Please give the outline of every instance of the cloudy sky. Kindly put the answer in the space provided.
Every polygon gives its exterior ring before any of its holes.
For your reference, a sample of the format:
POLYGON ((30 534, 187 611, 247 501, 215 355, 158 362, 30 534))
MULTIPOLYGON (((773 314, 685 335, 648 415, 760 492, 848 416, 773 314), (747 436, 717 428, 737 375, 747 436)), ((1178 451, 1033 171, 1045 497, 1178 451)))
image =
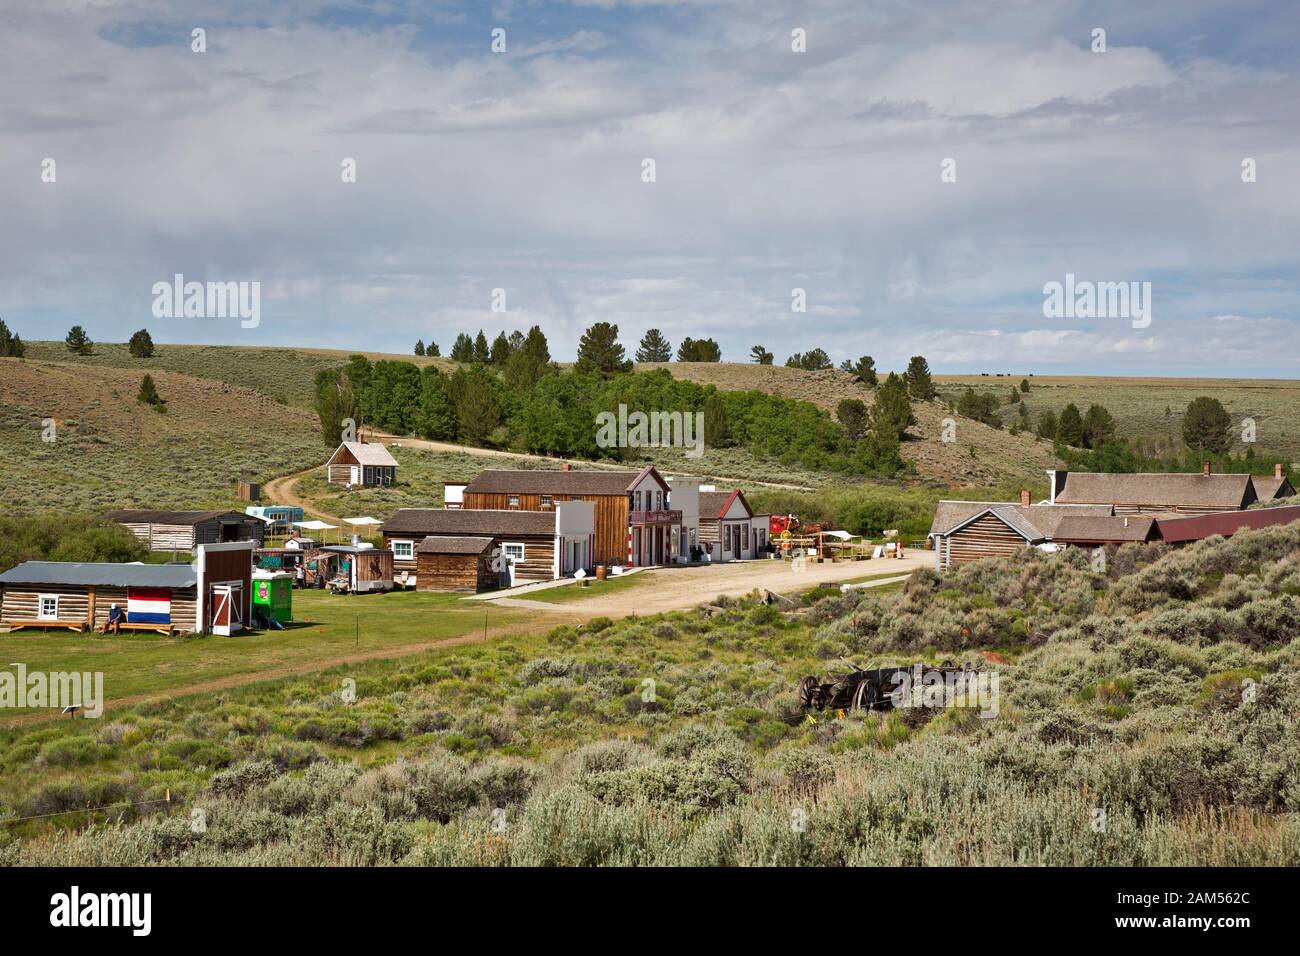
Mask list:
POLYGON ((815 0, 405 2, 0 0, 0 316, 25 339, 60 338, 77 321, 97 340, 121 341, 143 325, 161 342, 291 345, 409 352, 418 337, 447 349, 458 330, 544 327, 557 357, 569 357, 585 325, 611 320, 630 346, 651 326, 670 337, 716 337, 727 359, 742 361, 755 342, 783 357, 819 345, 838 360, 867 353, 888 369, 921 352, 936 371, 1294 376, 1300 348, 1300 20, 1291 1, 815 0), (253 330, 230 318, 154 318, 152 285, 180 273, 188 280, 260 282, 262 320, 253 330), (1137 330, 1127 318, 1044 318, 1044 285, 1070 274, 1089 281, 1152 283, 1152 323, 1137 330), (806 289, 807 313, 791 312, 793 288, 806 289), (495 288, 505 289, 506 313, 491 312, 495 288), (942 182, 943 160, 955 159, 956 182, 942 182), (192 51, 194 29, 206 31, 206 53, 192 51), (356 182, 342 182, 343 160, 355 160, 356 182), (504 29, 506 52, 492 51, 495 28, 504 29), (655 161, 655 182, 643 182, 644 159, 655 161), (806 53, 792 50, 794 30, 806 35, 806 53), (1095 29, 1105 30, 1105 52, 1093 52, 1095 29), (43 181, 44 160, 54 159, 55 182, 43 181), (1248 157, 1257 181, 1242 182, 1248 157))

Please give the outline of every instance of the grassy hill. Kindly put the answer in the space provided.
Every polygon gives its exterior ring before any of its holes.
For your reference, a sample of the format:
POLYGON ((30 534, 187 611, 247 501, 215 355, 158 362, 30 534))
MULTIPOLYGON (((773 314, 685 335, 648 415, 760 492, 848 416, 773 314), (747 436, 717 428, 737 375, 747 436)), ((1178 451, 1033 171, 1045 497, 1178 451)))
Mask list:
MULTIPOLYGON (((1084 412, 1091 403, 1103 404, 1115 418, 1118 436, 1134 440, 1154 441, 1181 451, 1181 417, 1189 402, 1200 396, 1213 396, 1223 404, 1236 424, 1250 416, 1257 425, 1257 454, 1273 453, 1288 461, 1300 461, 1300 381, 1139 377, 1087 377, 1033 376, 1029 393, 1022 396, 1034 424, 1041 413, 1051 410, 1056 415, 1070 402, 1084 412)), ((1004 399, 1024 376, 965 375, 961 376, 934 376, 942 397, 955 400, 968 385, 978 393, 988 390, 1004 399)), ((1000 410, 1003 421, 1008 424, 1020 414, 1015 406, 1007 403, 1000 410)), ((1232 450, 1239 453, 1250 447, 1238 440, 1232 450)), ((1233 432, 1240 438, 1239 426, 1233 432)))
POLYGON ((0 359, 0 473, 4 473, 3 506, 18 513, 60 509, 95 512, 117 507, 207 508, 234 505, 240 476, 260 480, 325 459, 315 416, 304 408, 282 405, 253 388, 148 366, 160 394, 168 402, 165 415, 135 400, 144 371, 101 364, 28 360, 0 359), (42 420, 54 419, 54 442, 43 441, 42 420))
MULTIPOLYGON (((1017 436, 952 414, 939 402, 919 402, 914 404, 915 425, 908 430, 909 440, 903 444, 903 457, 914 464, 920 478, 946 485, 977 487, 1014 483, 1046 488, 1044 473, 1055 461, 1050 445, 1025 434, 1017 436), (943 442, 943 421, 950 417, 956 422, 955 442, 943 442)), ((638 365, 637 369, 665 368, 675 377, 728 390, 755 389, 813 403, 834 415, 840 400, 856 397, 871 406, 874 392, 859 383, 852 374, 836 370, 808 371, 783 367, 733 363, 664 363, 638 365)))

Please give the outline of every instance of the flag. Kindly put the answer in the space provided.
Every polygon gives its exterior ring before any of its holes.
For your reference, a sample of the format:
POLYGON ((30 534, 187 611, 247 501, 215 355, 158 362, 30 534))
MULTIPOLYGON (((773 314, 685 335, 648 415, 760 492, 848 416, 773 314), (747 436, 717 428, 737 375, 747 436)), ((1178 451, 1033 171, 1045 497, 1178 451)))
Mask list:
POLYGON ((130 588, 128 592, 127 623, 170 624, 171 590, 163 588, 130 588))

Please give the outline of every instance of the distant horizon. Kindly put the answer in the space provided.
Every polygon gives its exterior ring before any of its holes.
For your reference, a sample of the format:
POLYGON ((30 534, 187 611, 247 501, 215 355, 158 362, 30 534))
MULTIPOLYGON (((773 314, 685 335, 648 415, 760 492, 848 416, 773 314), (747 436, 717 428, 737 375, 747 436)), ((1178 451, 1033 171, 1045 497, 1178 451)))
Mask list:
MULTIPOLYGON (((1171 371, 1081 372, 1039 371, 1009 371, 984 368, 965 371, 950 371, 939 369, 930 361, 931 374, 937 378, 975 377, 1002 378, 1108 378, 1122 380, 1144 378, 1202 381, 1226 381, 1247 380, 1261 382, 1300 382, 1300 374, 1289 376, 1281 374, 1189 374, 1171 371)), ((424 358, 413 353, 414 345, 405 352, 394 352, 372 347, 340 347, 317 345, 310 346, 232 341, 220 342, 171 342, 161 340, 149 329, 155 345, 188 348, 229 348, 280 349, 303 352, 335 352, 346 355, 353 354, 383 355, 396 359, 424 358)), ((640 364, 719 364, 756 365, 751 359, 730 359, 724 351, 721 363, 679 363, 674 359, 668 363, 635 363, 640 364)), ((63 338, 24 338, 28 344, 63 346, 63 338)), ((127 340, 99 340, 87 329, 96 346, 101 344, 127 347, 127 340)), ((892 371, 902 374, 905 370, 906 362, 896 368, 882 367, 877 361, 877 371, 883 376, 892 371)), ((635 360, 636 343, 625 342, 620 338, 629 359, 635 360)), ((561 365, 571 365, 576 357, 557 358, 552 345, 552 360, 561 365)), ((432 357, 452 361, 448 354, 449 348, 439 344, 442 355, 432 357)), ((779 356, 773 362, 773 367, 784 367, 784 358, 779 356)), ((849 356, 835 356, 834 369, 838 371, 839 361, 849 356)), ((75 360, 78 356, 68 353, 69 358, 75 360)), ((488 336, 491 341, 499 329, 488 336)))

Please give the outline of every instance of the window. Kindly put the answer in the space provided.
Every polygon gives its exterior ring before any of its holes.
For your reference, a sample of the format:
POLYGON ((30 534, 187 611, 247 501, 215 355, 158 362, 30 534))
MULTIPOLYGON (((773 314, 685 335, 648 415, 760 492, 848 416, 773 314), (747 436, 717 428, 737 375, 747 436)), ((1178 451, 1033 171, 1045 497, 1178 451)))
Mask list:
POLYGON ((391 543, 395 560, 411 560, 414 556, 414 542, 409 540, 393 540, 391 543))
POLYGON ((749 545, 749 536, 750 528, 748 524, 742 526, 742 548, 748 549, 749 545))
POLYGON ((662 491, 655 491, 656 510, 663 510, 663 495, 662 491))
POLYGON ((507 499, 508 507, 519 507, 520 500, 518 495, 509 495, 507 499))
POLYGON ((513 560, 515 564, 520 564, 524 563, 525 553, 525 546, 521 543, 503 543, 503 552, 507 558, 513 560))
POLYGON ((552 495, 540 495, 539 498, 540 505, 544 507, 550 507, 553 503, 552 495))
POLYGON ((56 595, 41 595, 39 599, 39 605, 38 618, 41 620, 58 620, 59 597, 56 595))

